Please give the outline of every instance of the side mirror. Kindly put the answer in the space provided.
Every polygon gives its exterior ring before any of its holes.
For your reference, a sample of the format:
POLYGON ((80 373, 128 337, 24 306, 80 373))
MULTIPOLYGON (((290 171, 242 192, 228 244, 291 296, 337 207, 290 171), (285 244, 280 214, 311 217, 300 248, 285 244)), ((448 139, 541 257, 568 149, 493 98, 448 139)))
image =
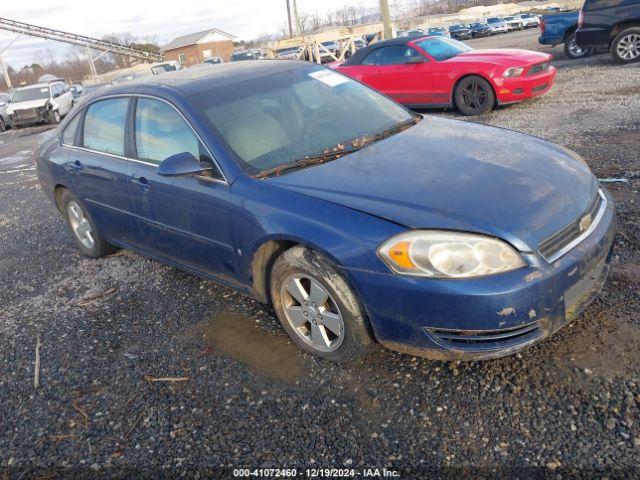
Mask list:
POLYGON ((411 57, 404 63, 409 64, 419 64, 426 63, 427 61, 425 58, 421 57, 411 57))
POLYGON ((168 157, 163 161, 160 164, 158 168, 158 174, 164 176, 196 175, 212 169, 209 167, 203 167, 198 159, 192 154, 188 152, 182 152, 168 157))

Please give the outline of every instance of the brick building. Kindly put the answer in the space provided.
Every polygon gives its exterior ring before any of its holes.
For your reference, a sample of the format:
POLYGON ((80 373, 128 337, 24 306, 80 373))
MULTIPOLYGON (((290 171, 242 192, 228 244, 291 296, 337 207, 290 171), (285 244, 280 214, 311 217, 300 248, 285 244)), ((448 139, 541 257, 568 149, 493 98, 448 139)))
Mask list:
POLYGON ((187 35, 176 38, 167 44, 162 49, 166 60, 174 60, 186 67, 199 63, 202 63, 205 59, 220 56, 225 62, 229 62, 234 48, 233 42, 234 36, 217 29, 208 30, 187 35))

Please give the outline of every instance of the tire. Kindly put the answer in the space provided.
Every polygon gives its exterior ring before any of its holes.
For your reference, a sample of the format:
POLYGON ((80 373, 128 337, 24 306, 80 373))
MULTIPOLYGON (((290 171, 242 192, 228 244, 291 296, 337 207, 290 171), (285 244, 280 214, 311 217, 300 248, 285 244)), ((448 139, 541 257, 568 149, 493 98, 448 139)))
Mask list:
POLYGON ((611 45, 611 52, 614 62, 621 64, 627 64, 640 61, 640 27, 632 27, 624 30, 615 37, 611 45))
POLYGON ((466 116, 479 115, 487 113, 491 111, 495 104, 495 94, 489 82, 483 78, 478 76, 473 75, 463 78, 456 86, 454 92, 454 103, 459 112, 466 116))
POLYGON ((83 255, 92 258, 98 258, 116 251, 116 247, 107 242, 97 228, 82 204, 69 190, 65 189, 60 196, 59 208, 65 219, 68 227, 76 244, 83 255))
POLYGON ((57 124, 59 123, 61 119, 60 114, 58 110, 55 110, 51 112, 49 118, 49 123, 52 124, 57 124))
POLYGON ((327 259, 307 248, 296 246, 286 251, 274 262, 270 277, 270 293, 273 306, 284 329, 294 343, 302 350, 331 361, 351 363, 362 360, 376 347, 369 330, 364 311, 353 290, 327 259))
POLYGON ((574 30, 573 32, 568 35, 564 43, 564 48, 565 54, 568 58, 573 59, 577 59, 586 58, 593 54, 594 49, 588 48, 582 48, 577 45, 576 40, 576 34, 574 30))

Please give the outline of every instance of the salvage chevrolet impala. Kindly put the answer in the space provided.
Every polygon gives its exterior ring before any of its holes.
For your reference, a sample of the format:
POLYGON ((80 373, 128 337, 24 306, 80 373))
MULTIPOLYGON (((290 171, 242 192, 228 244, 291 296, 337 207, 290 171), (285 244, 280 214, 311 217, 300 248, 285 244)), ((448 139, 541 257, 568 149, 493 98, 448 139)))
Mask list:
POLYGON ((223 64, 214 69, 192 69, 132 81, 90 94, 59 127, 41 140, 36 160, 41 187, 65 218, 79 251, 94 259, 122 247, 238 289, 272 305, 285 331, 301 349, 337 362, 363 358, 377 343, 392 349, 438 359, 486 359, 514 353, 552 334, 575 316, 601 286, 607 271, 615 224, 613 201, 577 154, 542 140, 507 130, 436 117, 422 117, 358 82, 322 66, 296 61, 264 61, 223 64))

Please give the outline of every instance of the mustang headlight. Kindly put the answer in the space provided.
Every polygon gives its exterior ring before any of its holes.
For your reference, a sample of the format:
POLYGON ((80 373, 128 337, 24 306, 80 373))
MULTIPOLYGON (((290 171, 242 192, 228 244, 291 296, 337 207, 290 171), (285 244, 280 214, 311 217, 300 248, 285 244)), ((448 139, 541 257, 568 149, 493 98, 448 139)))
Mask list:
POLYGON ((460 232, 433 230, 417 230, 393 236, 378 248, 378 254, 395 273, 406 275, 437 278, 470 278, 491 275, 517 269, 526 265, 515 249, 505 242, 494 238, 482 235, 460 232))
POLYGON ((524 70, 524 67, 514 67, 507 69, 504 74, 505 79, 506 78, 515 78, 521 76, 524 70))

